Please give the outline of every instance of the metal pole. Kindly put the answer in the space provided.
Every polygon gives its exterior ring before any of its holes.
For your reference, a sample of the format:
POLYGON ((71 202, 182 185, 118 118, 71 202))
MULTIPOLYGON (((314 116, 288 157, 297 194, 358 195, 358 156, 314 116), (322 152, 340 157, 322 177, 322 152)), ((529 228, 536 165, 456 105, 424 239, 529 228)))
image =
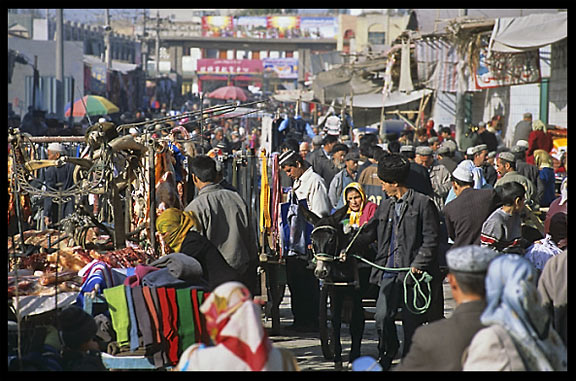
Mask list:
POLYGON ((149 208, 150 218, 150 241, 152 249, 153 254, 156 254, 155 224, 156 218, 156 211, 155 188, 155 151, 153 145, 150 147, 149 162, 149 168, 150 172, 149 179, 150 179, 149 186, 149 192, 150 204, 149 208))
POLYGON ((56 46, 56 113, 59 121, 64 121, 64 91, 63 87, 64 81, 64 41, 63 18, 63 9, 57 9, 56 46))
POLYGON ((159 78, 160 69, 159 71, 160 53, 160 20, 159 11, 157 11, 156 22, 156 31, 155 52, 155 56, 156 54, 155 63, 155 76, 159 78))
POLYGON ((107 71, 111 69, 112 63, 112 56, 111 37, 110 14, 109 9, 105 9, 105 15, 106 19, 104 39, 105 43, 105 57, 106 67, 107 71))

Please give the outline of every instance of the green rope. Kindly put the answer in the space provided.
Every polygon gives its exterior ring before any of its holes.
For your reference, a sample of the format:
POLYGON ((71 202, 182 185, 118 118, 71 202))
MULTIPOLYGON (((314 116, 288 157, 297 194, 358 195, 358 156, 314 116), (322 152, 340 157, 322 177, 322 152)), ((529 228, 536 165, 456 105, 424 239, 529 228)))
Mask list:
POLYGON ((407 273, 403 280, 404 298, 404 303, 408 310, 414 314, 423 314, 429 308, 431 301, 431 287, 430 283, 433 277, 425 271, 422 274, 418 279, 412 271, 410 267, 396 268, 392 268, 381 266, 353 253, 353 257, 354 257, 374 267, 384 271, 399 272, 406 271, 407 273), (413 288, 414 290, 413 294, 412 309, 408 303, 407 280, 409 276, 413 279, 415 283, 413 288), (418 307, 417 300, 419 294, 424 300, 424 305, 418 307), (422 289, 421 283, 423 282, 427 285, 427 295, 422 289))

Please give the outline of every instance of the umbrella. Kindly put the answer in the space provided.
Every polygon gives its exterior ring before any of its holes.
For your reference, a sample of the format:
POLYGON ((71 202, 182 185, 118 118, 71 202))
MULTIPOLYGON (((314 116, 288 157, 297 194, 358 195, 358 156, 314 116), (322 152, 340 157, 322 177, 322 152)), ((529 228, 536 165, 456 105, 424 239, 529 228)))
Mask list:
POLYGON ((229 99, 236 100, 246 101, 248 97, 244 89, 234 86, 226 86, 217 89, 209 93, 207 97, 211 98, 229 100, 229 99))
MULTIPOLYGON (((105 115, 117 112, 119 111, 119 108, 107 99, 103 97, 94 95, 87 95, 82 98, 75 101, 73 109, 73 116, 78 117, 82 117, 86 115, 105 115)), ((70 104, 67 104, 65 111, 65 116, 70 118, 70 104)))

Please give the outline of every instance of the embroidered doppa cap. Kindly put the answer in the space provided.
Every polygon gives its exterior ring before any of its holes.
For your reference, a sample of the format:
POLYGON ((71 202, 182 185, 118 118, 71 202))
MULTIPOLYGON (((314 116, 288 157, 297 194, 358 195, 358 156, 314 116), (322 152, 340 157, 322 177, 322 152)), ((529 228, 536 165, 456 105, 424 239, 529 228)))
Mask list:
POLYGON ((457 166, 452 173, 452 176, 458 180, 468 183, 474 182, 473 175, 473 171, 474 165, 471 160, 462 160, 457 166))
POLYGON ((295 151, 291 150, 289 150, 282 153, 279 158, 279 166, 281 167, 284 165, 289 161, 295 160, 296 159, 298 155, 295 151))
POLYGON ((441 145, 437 150, 437 154, 443 155, 451 152, 449 147, 445 145, 441 145))
POLYGON ((486 272, 490 262, 497 256, 501 254, 497 251, 476 245, 469 245, 449 250, 446 254, 446 258, 447 264, 450 270, 454 271, 474 273, 486 272))
POLYGON ((514 153, 510 152, 501 152, 498 157, 502 160, 504 160, 508 162, 513 163, 516 161, 516 157, 515 157, 514 153))
POLYGON ((427 146, 418 146, 415 151, 416 154, 424 156, 431 156, 433 153, 433 151, 431 147, 427 146))
POLYGON ((65 147, 61 143, 53 142, 48 145, 47 150, 54 152, 65 153, 66 151, 65 147))

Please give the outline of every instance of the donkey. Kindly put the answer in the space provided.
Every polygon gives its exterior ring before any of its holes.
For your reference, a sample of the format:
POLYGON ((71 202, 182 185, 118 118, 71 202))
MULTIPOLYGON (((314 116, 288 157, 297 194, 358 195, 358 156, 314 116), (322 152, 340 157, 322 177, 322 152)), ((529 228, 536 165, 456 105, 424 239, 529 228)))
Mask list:
POLYGON ((316 277, 327 285, 332 307, 332 320, 333 333, 332 342, 334 346, 334 361, 337 369, 342 369, 342 358, 341 333, 342 313, 344 304, 351 305, 350 329, 352 342, 349 359, 350 363, 360 356, 360 347, 365 325, 364 311, 362 307, 362 297, 360 289, 358 271, 356 259, 344 252, 350 238, 344 233, 342 224, 340 222, 346 214, 348 206, 338 209, 333 215, 321 218, 301 205, 300 209, 306 220, 314 226, 311 236, 312 247, 316 263, 314 273, 316 277))

